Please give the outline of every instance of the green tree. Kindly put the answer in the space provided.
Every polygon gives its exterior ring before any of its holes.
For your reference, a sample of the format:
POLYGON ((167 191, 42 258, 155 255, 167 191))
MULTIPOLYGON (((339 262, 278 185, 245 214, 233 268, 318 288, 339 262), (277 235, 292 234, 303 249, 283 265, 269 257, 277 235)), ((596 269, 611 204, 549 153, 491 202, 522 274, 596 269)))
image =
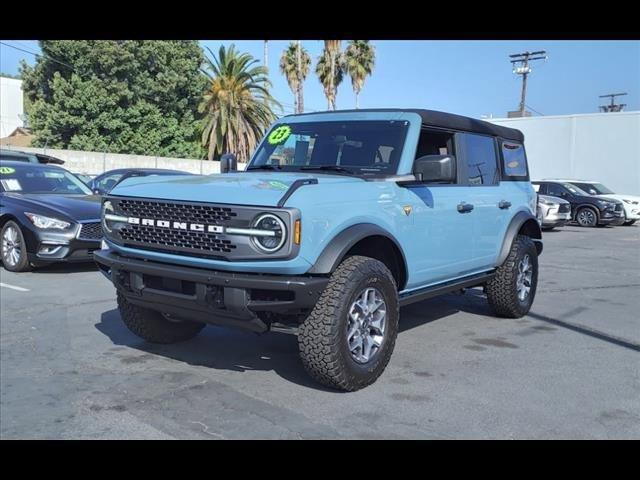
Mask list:
POLYGON ((328 110, 336 110, 336 102, 337 88, 343 80, 344 74, 342 56, 334 56, 325 49, 318 59, 316 66, 316 74, 323 86, 324 92, 328 102, 328 110), (333 62, 330 60, 333 56, 333 62))
POLYGON ((304 82, 309 72, 309 68, 311 63, 311 59, 306 49, 301 46, 299 41, 290 43, 286 50, 284 50, 280 59, 280 72, 286 77, 288 84, 294 95, 295 113, 304 113, 304 103, 303 88, 304 82))
POLYGON ((204 57, 198 41, 148 41, 136 40, 118 41, 53 40, 39 42, 42 53, 34 66, 22 65, 23 88, 30 102, 29 121, 37 137, 36 144, 40 146, 123 153, 183 157, 201 157, 203 153, 198 140, 197 107, 206 86, 200 70, 204 57))
POLYGON ((344 62, 344 68, 346 72, 351 78, 353 90, 355 94, 355 108, 359 109, 359 95, 364 85, 366 77, 371 75, 375 64, 375 48, 366 40, 351 40, 346 48, 343 56, 344 62))
POLYGON ((270 95, 268 88, 272 85, 267 77, 267 68, 263 65, 254 66, 259 61, 249 54, 238 52, 233 44, 227 49, 221 45, 217 56, 209 50, 212 58, 205 58, 206 67, 203 71, 208 81, 209 85, 198 110, 204 114, 202 136, 202 145, 208 148, 209 159, 224 153, 234 153, 240 161, 247 161, 267 128, 276 118, 273 108, 282 106, 270 95))

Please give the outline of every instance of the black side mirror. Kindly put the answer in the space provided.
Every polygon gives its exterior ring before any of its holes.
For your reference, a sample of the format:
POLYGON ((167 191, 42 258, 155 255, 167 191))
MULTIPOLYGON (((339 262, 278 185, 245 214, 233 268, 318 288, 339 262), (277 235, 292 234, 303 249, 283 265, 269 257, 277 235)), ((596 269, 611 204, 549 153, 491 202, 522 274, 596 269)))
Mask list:
POLYGON ((455 162, 455 157, 452 155, 426 155, 415 160, 414 165, 413 172, 418 181, 433 183, 454 183, 456 179, 455 162))
POLYGON ((220 173, 225 173, 237 171, 237 159, 235 155, 229 153, 221 156, 220 163, 220 173))

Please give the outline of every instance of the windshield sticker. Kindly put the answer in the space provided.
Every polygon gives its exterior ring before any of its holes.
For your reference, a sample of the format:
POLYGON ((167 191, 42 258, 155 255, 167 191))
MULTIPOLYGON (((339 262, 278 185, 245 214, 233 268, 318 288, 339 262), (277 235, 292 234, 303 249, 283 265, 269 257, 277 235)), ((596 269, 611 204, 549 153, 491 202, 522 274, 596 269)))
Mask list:
MULTIPOLYGON (((16 179, 2 179, 4 180, 0 180, 0 182, 5 190, 8 191, 21 191, 22 189, 20 182, 16 179)), ((9 168, 7 167, 2 167, 5 168, 9 168)))
POLYGON ((283 125, 278 127, 272 131, 268 137, 268 142, 272 145, 277 145, 283 143, 290 136, 291 132, 291 128, 287 125, 283 125))
POLYGON ((268 181, 262 180, 254 185, 255 188, 267 190, 277 190, 284 191, 288 190, 289 186, 291 186, 279 181, 268 181))
POLYGON ((507 165, 508 168, 510 168, 514 169, 518 167, 519 166, 519 162, 516 160, 509 162, 507 165))
POLYGON ((15 172, 15 169, 11 167, 0 167, 0 174, 10 174, 15 172))

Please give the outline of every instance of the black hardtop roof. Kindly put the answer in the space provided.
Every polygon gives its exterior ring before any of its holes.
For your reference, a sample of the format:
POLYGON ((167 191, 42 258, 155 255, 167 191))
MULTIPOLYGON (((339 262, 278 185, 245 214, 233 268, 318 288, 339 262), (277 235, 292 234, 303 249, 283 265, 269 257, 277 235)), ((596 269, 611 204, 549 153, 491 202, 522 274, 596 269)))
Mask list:
POLYGON ((339 110, 333 111, 315 112, 293 115, 289 116, 341 113, 372 112, 410 112, 418 114, 421 117, 423 125, 428 126, 446 128, 450 129, 496 136, 506 139, 520 142, 524 142, 524 136, 520 130, 515 129, 502 126, 469 117, 427 109, 380 108, 378 109, 339 110))

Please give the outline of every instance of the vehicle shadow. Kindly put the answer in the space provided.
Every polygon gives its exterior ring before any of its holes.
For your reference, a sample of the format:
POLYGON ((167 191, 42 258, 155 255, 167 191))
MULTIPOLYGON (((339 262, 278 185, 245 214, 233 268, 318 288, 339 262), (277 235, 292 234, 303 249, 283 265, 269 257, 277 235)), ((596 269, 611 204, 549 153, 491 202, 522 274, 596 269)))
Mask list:
POLYGON ((80 272, 84 272, 97 271, 98 269, 95 262, 83 262, 81 263, 55 263, 50 265, 35 267, 31 273, 42 274, 79 273, 80 272))
MULTIPOLYGON (((276 332, 260 335, 249 332, 207 325, 194 339, 171 345, 159 345, 145 342, 129 331, 123 323, 117 308, 101 313, 100 323, 95 324, 96 329, 108 337, 114 345, 127 347, 192 365, 218 370, 241 372, 249 370, 272 371, 288 381, 305 387, 328 392, 341 393, 324 387, 316 382, 306 373, 298 355, 298 343, 295 335, 276 332)), ((457 295, 448 295, 440 299, 432 299, 401 308, 400 335, 409 330, 452 315, 461 310, 460 306, 456 304, 457 295)), ((127 362, 135 362, 135 357, 122 359, 127 362)))

